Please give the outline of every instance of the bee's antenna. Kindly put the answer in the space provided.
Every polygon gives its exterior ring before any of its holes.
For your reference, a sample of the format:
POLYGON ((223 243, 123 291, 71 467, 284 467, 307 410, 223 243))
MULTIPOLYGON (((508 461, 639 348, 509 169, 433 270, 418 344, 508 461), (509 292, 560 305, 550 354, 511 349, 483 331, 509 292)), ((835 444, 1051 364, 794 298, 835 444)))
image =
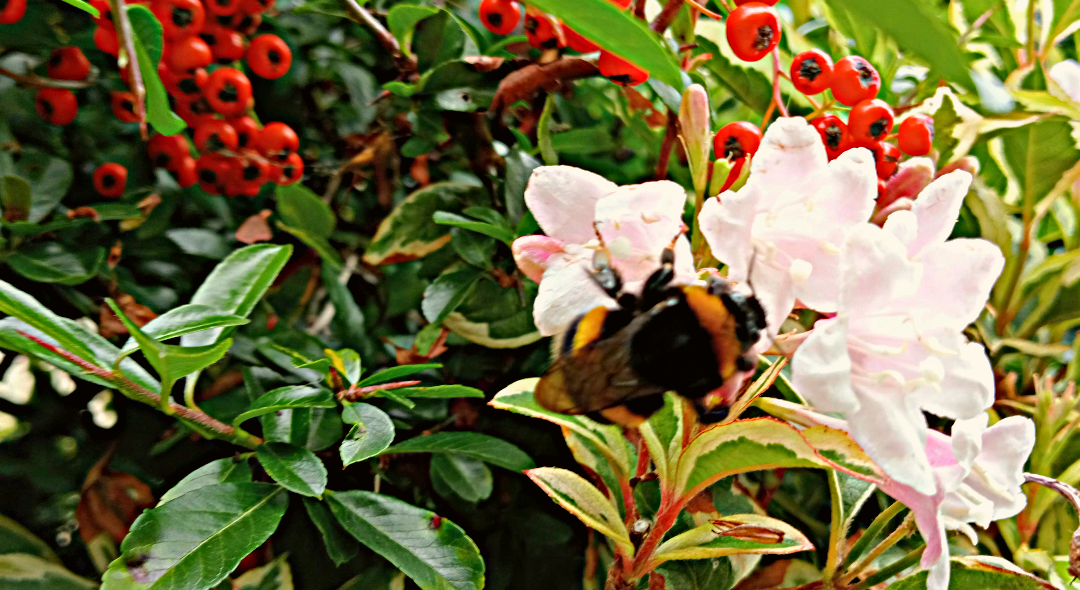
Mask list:
POLYGON ((613 298, 618 299, 622 288, 621 278, 611 264, 611 254, 604 241, 599 229, 599 224, 594 220, 593 227, 599 244, 593 255, 593 268, 592 277, 607 294, 613 298))

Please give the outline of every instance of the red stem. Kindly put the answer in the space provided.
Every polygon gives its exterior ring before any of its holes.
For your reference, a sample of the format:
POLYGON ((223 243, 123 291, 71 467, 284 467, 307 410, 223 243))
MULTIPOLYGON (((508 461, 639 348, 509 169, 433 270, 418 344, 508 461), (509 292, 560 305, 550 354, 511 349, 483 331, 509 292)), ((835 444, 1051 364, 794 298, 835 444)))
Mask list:
POLYGON ((783 103, 779 83, 779 77, 781 72, 779 50, 775 47, 772 53, 773 61, 773 100, 783 117, 788 117, 789 113, 787 108, 783 103))

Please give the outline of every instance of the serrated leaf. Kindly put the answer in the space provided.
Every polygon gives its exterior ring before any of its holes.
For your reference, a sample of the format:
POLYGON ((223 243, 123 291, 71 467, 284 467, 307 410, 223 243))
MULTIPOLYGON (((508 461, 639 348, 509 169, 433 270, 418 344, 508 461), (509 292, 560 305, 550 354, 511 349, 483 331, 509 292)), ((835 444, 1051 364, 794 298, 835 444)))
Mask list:
POLYGON ((287 507, 288 495, 284 488, 266 483, 222 483, 203 487, 143 513, 134 523, 121 545, 121 556, 111 563, 103 578, 102 590, 176 590, 213 587, 227 577, 245 556, 262 544, 275 530, 287 507))
POLYGON ((659 562, 674 560, 703 559, 739 554, 785 554, 814 549, 813 544, 794 527, 774 518, 753 514, 725 515, 717 522, 706 523, 664 541, 655 551, 652 561, 659 562))
POLYGON ((388 560, 409 577, 423 590, 480 590, 484 585, 484 563, 475 544, 458 526, 449 520, 390 497, 363 491, 327 492, 327 500, 334 514, 345 529, 363 544, 388 560))
POLYGON ((525 472, 533 481, 559 505, 578 518, 587 526, 603 534, 616 543, 625 555, 634 555, 634 549, 619 511, 599 490, 582 477, 568 470, 555 468, 538 468, 525 472))
POLYGON ((343 466, 347 466, 377 455, 389 447, 393 440, 395 433, 395 429, 391 420, 382 410, 369 404, 347 404, 342 411, 342 422, 355 425, 342 443, 339 450, 343 466))
POLYGON ((307 497, 302 497, 305 509, 312 522, 320 532, 329 557, 339 566, 351 560, 358 554, 359 548, 357 541, 342 528, 325 502, 307 497))
POLYGON ((272 390, 253 401, 249 407, 234 419, 233 424, 238 425, 249 419, 282 410, 300 408, 334 408, 337 404, 332 393, 327 390, 318 387, 306 386, 286 386, 272 390))
POLYGON ((423 453, 448 453, 461 455, 477 459, 513 471, 522 471, 532 468, 535 464, 527 454, 516 446, 499 438, 474 432, 439 432, 428 435, 415 437, 386 449, 382 454, 423 453))
POLYGON ((288 490, 306 496, 321 497, 326 487, 328 475, 325 467, 319 458, 310 450, 283 442, 268 442, 256 447, 256 456, 262 466, 273 479, 288 490))
POLYGON ((222 483, 247 483, 251 481, 252 472, 247 460, 238 460, 234 458, 223 458, 211 462, 190 473, 162 495, 159 501, 158 506, 166 503, 186 493, 211 485, 222 483))

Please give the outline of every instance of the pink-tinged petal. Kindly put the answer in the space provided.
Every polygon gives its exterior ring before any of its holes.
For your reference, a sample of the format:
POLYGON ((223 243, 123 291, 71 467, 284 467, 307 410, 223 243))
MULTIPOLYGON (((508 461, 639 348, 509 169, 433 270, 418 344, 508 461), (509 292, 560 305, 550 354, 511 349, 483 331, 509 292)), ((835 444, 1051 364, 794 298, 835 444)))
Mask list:
POLYGON ((551 237, 538 235, 529 235, 515 239, 511 246, 514 259, 519 269, 529 278, 538 283, 540 282, 549 260, 552 255, 562 252, 564 245, 562 241, 551 237))
POLYGON ((558 254, 550 258, 547 270, 544 272, 534 304, 534 322, 542 336, 551 336, 560 332, 578 316, 598 306, 617 307, 616 303, 602 291, 590 275, 591 259, 583 255, 558 254))
POLYGON ((909 254, 914 258, 929 246, 943 242, 947 239, 957 221, 962 204, 972 180, 970 173, 960 170, 941 176, 929 184, 918 196, 911 210, 918 218, 919 236, 908 245, 909 254))
POLYGON ((796 389, 815 407, 824 412, 853 412, 859 408, 859 402, 851 386, 851 361, 847 351, 847 332, 845 322, 838 319, 817 321, 809 338, 805 340, 796 352, 792 360, 792 382, 796 389))
POLYGON ((949 590, 950 573, 950 557, 945 539, 944 524, 941 518, 935 513, 933 520, 928 516, 921 519, 927 522, 920 525, 920 517, 916 515, 916 524, 927 543, 927 547, 921 559, 920 564, 923 568, 928 570, 928 576, 926 582, 926 590, 949 590), (932 530, 928 527, 937 527, 932 530))
POLYGON ((853 317, 878 313, 893 301, 912 294, 918 286, 921 267, 910 261, 903 245, 894 235, 874 225, 867 223, 851 228, 841 253, 841 270, 843 277, 841 296, 841 306, 845 313, 853 317))
POLYGON ((899 304, 900 308, 906 307, 916 311, 921 325, 932 327, 944 326, 959 332, 979 317, 983 310, 993 287, 1003 268, 1005 260, 997 245, 982 239, 954 239, 943 243, 931 245, 923 250, 919 259, 923 264, 923 276, 918 289, 908 302, 899 304))
POLYGON ((771 208, 769 204, 802 199, 807 188, 822 186, 828 175, 828 160, 824 146, 817 131, 801 117, 778 118, 766 131, 759 149, 752 160, 751 171, 747 186, 754 186, 759 194, 768 195, 768 202, 758 205, 763 211, 771 208))
POLYGON ((687 154, 695 188, 704 190, 710 165, 709 158, 711 147, 711 133, 709 99, 706 90, 700 84, 691 84, 684 92, 680 106, 679 115, 679 127, 684 147, 687 154))
POLYGON ((910 212, 914 204, 914 199, 906 198, 900 198, 892 202, 886 207, 875 214, 871 220, 874 225, 882 226, 887 225, 888 219, 898 212, 910 212))
POLYGON ((729 278, 736 282, 744 282, 752 254, 752 240, 751 233, 754 223, 756 194, 751 188, 745 188, 737 192, 724 192, 720 197, 707 199, 698 217, 700 230, 715 257, 729 266, 729 278))
MULTIPOLYGON (((955 356, 936 356, 944 370, 944 378, 939 388, 925 388, 914 393, 920 400, 924 410, 939 416, 957 419, 970 419, 980 414, 992 405, 994 398, 994 384, 993 371, 983 346, 977 343, 969 342, 962 344, 948 343, 943 336, 940 340, 950 347, 958 346, 959 354, 955 356)), ((963 336, 956 335, 956 340, 964 340, 963 336)))
MULTIPOLYGON (((687 198, 685 190, 678 184, 668 181, 659 181, 621 187, 596 203, 595 218, 601 234, 612 256, 612 263, 622 275, 624 282, 631 283, 643 280, 658 268, 662 251, 672 245, 673 241, 682 234, 681 216, 687 198)), ((692 256, 678 256, 676 261, 692 265, 692 256)))
POLYGON ((968 172, 974 177, 978 175, 981 169, 981 165, 976 157, 968 155, 964 156, 953 162, 947 165, 937 172, 936 178, 957 170, 963 170, 968 172))
POLYGON ((867 221, 873 212, 877 193, 877 177, 872 153, 863 147, 846 151, 829 164, 830 184, 819 188, 814 200, 814 212, 820 212, 820 217, 832 227, 846 228, 851 225, 867 221))
POLYGON ((926 157, 919 157, 910 159, 900 164, 896 172, 886 183, 886 188, 883 194, 877 198, 877 207, 881 210, 900 198, 915 198, 933 179, 935 175, 935 169, 933 161, 926 157))
POLYGON ((740 285, 745 285, 758 300, 766 314, 766 337, 759 341, 760 352, 768 348, 768 340, 777 335, 783 323, 794 307, 796 301, 795 286, 790 269, 776 266, 766 261, 764 252, 757 252, 751 275, 745 275, 740 285))
POLYGON ((858 389, 859 408, 848 414, 852 437, 882 469, 886 475, 900 483, 910 486, 918 493, 929 495, 935 493, 936 487, 932 470, 924 451, 926 440, 927 423, 921 409, 900 391, 886 384, 874 383, 858 389))
POLYGON ((1033 449, 1035 442, 1035 424, 1028 418, 1014 416, 1003 419, 985 431, 982 436, 982 452, 977 461, 981 473, 985 474, 987 482, 970 482, 973 488, 988 497, 992 497, 988 482, 992 482, 995 491, 1005 490, 1012 500, 995 502, 990 520, 998 520, 1016 515, 1024 508, 1027 499, 1020 488, 1024 481, 1023 472, 1024 466, 1033 449))
POLYGON ((525 191, 526 204, 546 234, 567 243, 586 243, 596 237, 592 225, 596 203, 604 196, 616 190, 618 186, 596 174, 570 166, 542 166, 533 171, 525 191))

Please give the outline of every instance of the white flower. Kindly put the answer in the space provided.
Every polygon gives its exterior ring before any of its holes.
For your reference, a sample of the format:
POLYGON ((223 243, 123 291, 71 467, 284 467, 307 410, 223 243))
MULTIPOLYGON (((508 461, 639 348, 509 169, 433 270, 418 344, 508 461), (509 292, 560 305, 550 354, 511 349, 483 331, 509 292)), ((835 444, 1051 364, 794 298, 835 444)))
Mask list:
POLYGON ((930 462, 925 458, 926 422, 923 411, 954 419, 975 418, 993 402, 994 384, 992 369, 981 345, 967 341, 961 331, 978 317, 1005 262, 999 250, 992 243, 974 238, 946 241, 970 182, 970 174, 957 170, 931 183, 919 196, 911 210, 894 213, 881 229, 867 223, 851 230, 842 250, 839 314, 834 318, 819 321, 793 357, 793 379, 796 386, 820 411, 843 413, 850 424, 852 436, 889 476, 923 494, 932 494, 936 488, 930 462))
POLYGON ((1051 67, 1048 73, 1051 79, 1057 83, 1068 96, 1074 101, 1080 101, 1080 64, 1074 60, 1064 60, 1051 67))
POLYGON ((854 225, 866 222, 873 211, 877 180, 871 152, 853 148, 829 163, 820 135, 802 118, 780 118, 768 128, 758 151, 753 157, 751 171, 745 186, 736 192, 728 191, 706 202, 698 219, 703 234, 716 258, 727 264, 729 278, 740 283, 748 282, 768 314, 769 334, 775 336, 782 322, 798 300, 808 307, 825 312, 835 311, 838 305, 840 249, 846 231, 854 225))
POLYGON ((526 236, 515 241, 512 248, 516 262, 523 273, 541 284, 534 305, 534 321, 541 334, 549 336, 559 332, 578 315, 598 306, 616 307, 615 303, 591 278, 593 253, 598 244, 594 222, 611 254, 611 264, 620 273, 626 291, 639 292, 644 280, 659 267, 661 252, 675 241, 675 283, 690 283, 696 278, 689 242, 681 233, 686 193, 680 185, 667 180, 620 187, 593 173, 569 166, 546 166, 535 169, 525 191, 525 202, 547 236, 526 236))

